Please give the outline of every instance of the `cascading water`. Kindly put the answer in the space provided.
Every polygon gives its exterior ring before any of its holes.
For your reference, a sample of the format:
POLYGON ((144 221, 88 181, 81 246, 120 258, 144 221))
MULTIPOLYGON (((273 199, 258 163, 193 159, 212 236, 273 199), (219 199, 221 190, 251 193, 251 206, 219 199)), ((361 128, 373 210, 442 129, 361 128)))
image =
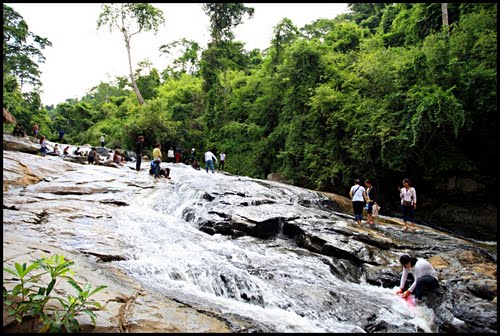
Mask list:
MULTIPOLYGON (((302 207, 297 202, 307 190, 293 187, 279 188, 270 188, 257 180, 222 174, 207 173, 203 170, 197 171, 188 166, 176 165, 172 172, 173 181, 155 181, 155 189, 150 189, 139 197, 128 201, 130 206, 114 209, 111 216, 119 221, 118 233, 129 260, 114 263, 146 286, 169 297, 188 303, 192 303, 218 309, 223 313, 234 314, 247 318, 259 328, 267 332, 366 332, 361 326, 371 319, 377 319, 401 327, 401 332, 434 331, 432 310, 423 305, 410 310, 406 302, 397 298, 391 289, 368 285, 363 281, 359 284, 342 280, 333 274, 325 259, 330 258, 310 252, 297 246, 294 240, 280 234, 268 240, 245 236, 236 239, 218 234, 210 235, 198 229, 198 216, 215 210, 206 194, 221 195, 228 199, 236 193, 243 195, 252 195, 273 200, 271 207, 279 211, 282 204, 297 208, 302 207), (190 212, 195 216, 185 216, 190 212)), ((236 207, 228 202, 222 202, 216 207, 236 207)))

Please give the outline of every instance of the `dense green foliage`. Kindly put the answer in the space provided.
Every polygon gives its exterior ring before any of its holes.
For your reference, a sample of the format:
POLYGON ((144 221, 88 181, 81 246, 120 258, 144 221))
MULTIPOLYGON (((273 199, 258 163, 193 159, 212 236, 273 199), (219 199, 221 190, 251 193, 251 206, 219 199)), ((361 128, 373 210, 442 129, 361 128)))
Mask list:
MULTIPOLYGON (((448 177, 473 173, 485 176, 494 176, 491 149, 496 143, 496 25, 497 5, 492 3, 448 4, 449 28, 443 29, 441 7, 438 3, 349 4, 351 11, 330 20, 322 19, 298 28, 287 18, 276 24, 269 47, 265 50, 246 51, 242 43, 234 40, 232 29, 241 23, 245 13, 251 18, 254 10, 239 4, 204 4, 204 10, 211 20, 210 30, 212 39, 204 51, 196 42, 186 40, 162 46, 161 51, 168 53, 174 46, 184 48, 168 69, 137 72, 137 82, 147 104, 141 105, 136 101, 129 80, 120 77, 113 83, 100 83, 80 100, 69 100, 50 111, 51 121, 41 128, 45 132, 64 126, 72 142, 98 144, 99 135, 106 133, 110 146, 132 147, 138 134, 146 135, 145 147, 151 149, 154 142, 160 141, 165 149, 178 144, 186 150, 195 147, 200 154, 209 148, 227 153, 226 171, 265 179, 270 172, 279 172, 299 186, 333 191, 332 180, 340 189, 349 186, 354 178, 372 178, 380 191, 393 190, 403 177, 409 177, 415 183, 433 184, 448 177)), ((4 100, 17 118, 32 113, 25 123, 41 122, 43 111, 34 109, 26 98, 19 95, 13 73, 4 75, 4 100)))

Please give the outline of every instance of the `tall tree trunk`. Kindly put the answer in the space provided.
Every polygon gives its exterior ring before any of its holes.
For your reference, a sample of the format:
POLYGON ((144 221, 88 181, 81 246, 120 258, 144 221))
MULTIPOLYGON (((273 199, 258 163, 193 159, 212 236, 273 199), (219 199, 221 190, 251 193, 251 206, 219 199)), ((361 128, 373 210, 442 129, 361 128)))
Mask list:
POLYGON ((442 17, 443 29, 447 32, 445 33, 449 34, 449 30, 448 15, 448 7, 447 3, 443 3, 441 5, 442 13, 442 17))
POLYGON ((140 104, 143 105, 145 102, 137 86, 134 75, 133 74, 132 63, 131 58, 130 45, 129 40, 130 39, 126 38, 126 46, 128 55, 130 74, 130 78, 133 86, 134 92, 135 92, 140 104))

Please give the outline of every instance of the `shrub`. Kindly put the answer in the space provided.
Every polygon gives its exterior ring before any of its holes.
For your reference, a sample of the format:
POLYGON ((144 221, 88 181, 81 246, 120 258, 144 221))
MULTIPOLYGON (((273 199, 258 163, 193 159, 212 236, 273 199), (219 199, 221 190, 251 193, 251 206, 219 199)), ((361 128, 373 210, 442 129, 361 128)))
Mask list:
POLYGON ((75 262, 66 260, 64 256, 60 254, 55 255, 33 261, 30 265, 15 262, 13 267, 4 266, 3 270, 17 277, 11 280, 17 284, 10 290, 3 289, 3 300, 9 316, 14 316, 20 329, 23 319, 30 318, 34 321, 38 319, 43 324, 39 332, 80 332, 80 326, 76 316, 82 312, 88 314, 95 327, 95 314, 91 309, 96 306, 99 310, 104 308, 97 302, 88 298, 108 286, 102 285, 92 289, 91 285, 87 283, 82 288, 69 274, 74 275, 70 268, 75 262), (60 279, 65 279, 77 291, 77 295, 57 296, 53 295, 55 283, 60 279), (48 304, 49 302, 56 300, 59 304, 48 304))

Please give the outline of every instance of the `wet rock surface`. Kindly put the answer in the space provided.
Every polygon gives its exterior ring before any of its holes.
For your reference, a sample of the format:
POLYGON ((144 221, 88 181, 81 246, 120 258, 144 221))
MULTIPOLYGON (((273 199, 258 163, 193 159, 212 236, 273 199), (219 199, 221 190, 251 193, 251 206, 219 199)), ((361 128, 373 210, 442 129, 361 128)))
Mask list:
MULTIPOLYGON (((187 207, 183 211, 183 218, 207 234, 221 234, 235 238, 249 236, 270 240, 280 233, 293 240, 297 245, 322 259, 342 281, 358 283, 364 281, 373 286, 388 288, 398 285, 401 269, 397 259, 404 252, 429 260, 438 272, 441 287, 438 292, 426 298, 425 304, 434 309, 436 332, 497 333, 496 246, 490 247, 419 225, 416 233, 402 232, 402 222, 391 218, 378 218, 375 227, 357 226, 349 214, 340 211, 349 203, 338 196, 330 198, 320 193, 272 181, 262 181, 243 177, 219 183, 208 191, 197 185, 186 185, 175 179, 177 169, 190 169, 178 166, 172 170, 173 181, 154 181, 145 171, 137 172, 126 166, 115 168, 67 162, 58 157, 43 157, 5 149, 3 153, 4 175, 4 261, 20 261, 60 251, 75 262, 82 281, 111 285, 96 299, 108 305, 106 311, 96 313, 98 320, 96 329, 83 319, 82 324, 86 332, 273 332, 271 328, 233 314, 224 313, 203 305, 196 306, 175 301, 144 288, 113 265, 113 261, 129 259, 120 245, 115 228, 120 225, 119 219, 109 214, 129 205, 129 200, 156 188, 168 188, 172 192, 186 192, 181 188, 199 189, 199 204, 203 204, 205 211, 187 207)), ((411 326, 396 326, 369 315, 362 317, 361 328, 367 332, 415 332, 411 326)), ((342 305, 343 297, 334 293, 323 303, 332 302, 331 310, 342 305)), ((4 316, 4 326, 12 326, 12 322, 4 316)), ((248 297, 257 303, 260 299, 248 297)))

